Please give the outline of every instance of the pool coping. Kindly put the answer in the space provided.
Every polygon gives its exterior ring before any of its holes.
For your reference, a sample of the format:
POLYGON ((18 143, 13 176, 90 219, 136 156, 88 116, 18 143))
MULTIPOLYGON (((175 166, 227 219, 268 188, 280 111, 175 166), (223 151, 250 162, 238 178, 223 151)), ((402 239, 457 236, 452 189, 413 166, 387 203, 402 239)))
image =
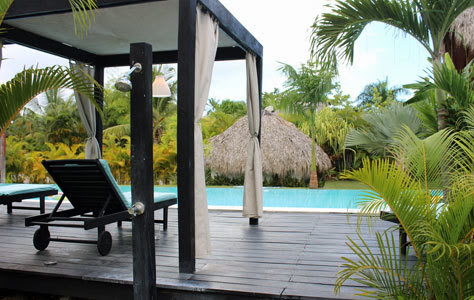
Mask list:
MULTIPOLYGON (((360 213, 360 209, 355 209, 333 208, 309 208, 287 207, 263 207, 263 212, 288 212, 311 213, 323 213, 352 214, 360 213)), ((240 206, 224 206, 208 205, 208 210, 232 211, 242 211, 244 207, 240 206)), ((35 199, 26 199, 22 202, 39 202, 39 200, 35 199)), ((52 200, 46 199, 45 202, 50 203, 56 203, 58 200, 52 200)), ((177 204, 168 207, 172 208, 177 208, 177 204)))

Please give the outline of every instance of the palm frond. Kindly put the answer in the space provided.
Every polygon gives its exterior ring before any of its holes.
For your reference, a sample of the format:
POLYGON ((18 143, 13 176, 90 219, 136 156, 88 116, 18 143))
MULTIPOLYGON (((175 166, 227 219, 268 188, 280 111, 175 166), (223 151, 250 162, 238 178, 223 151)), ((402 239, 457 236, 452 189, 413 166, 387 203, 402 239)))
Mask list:
MULTIPOLYGON (((5 16, 8 10, 13 2, 13 0, 1 0, 0 3, 0 24, 2 24, 5 16)), ((1 29, 0 32, 1 33, 3 29, 1 29)))
POLYGON ((86 96, 96 107, 102 118, 102 111, 94 99, 94 86, 101 88, 92 78, 83 72, 74 69, 70 69, 60 66, 42 68, 34 68, 26 69, 18 74, 11 80, 0 86, 0 105, 2 109, 0 112, 0 133, 3 133, 13 119, 29 101, 38 95, 49 90, 55 89, 66 88, 72 89, 86 96))
MULTIPOLYGON (((410 239, 414 240, 412 234, 408 229, 412 224, 429 217, 431 213, 431 195, 426 195, 422 189, 420 183, 413 180, 411 176, 400 166, 387 159, 380 159, 371 161, 368 159, 363 160, 363 168, 347 172, 343 177, 347 179, 351 179, 359 181, 368 185, 371 191, 365 193, 360 202, 366 202, 361 208, 358 224, 360 224, 363 216, 377 214, 383 207, 383 205, 387 205, 397 218, 410 239), (383 199, 385 204, 381 201, 371 201, 374 199, 383 199)), ((417 254, 421 253, 420 244, 414 243, 413 248, 417 254)))
POLYGON ((389 107, 384 108, 377 112, 364 115, 364 119, 369 125, 367 129, 351 130, 347 135, 345 143, 345 147, 350 147, 357 146, 373 154, 383 156, 387 154, 390 145, 396 142, 395 137, 398 132, 403 129, 403 126, 407 126, 411 128, 411 130, 417 134, 421 134, 423 129, 421 120, 417 117, 417 113, 415 109, 409 106, 404 106, 398 103, 394 103, 389 107))
POLYGON ((464 120, 468 126, 468 128, 472 131, 474 131, 474 104, 471 104, 466 110, 462 112, 464 116, 464 120))
POLYGON ((359 288, 360 293, 355 295, 378 299, 395 299, 399 296, 405 299, 421 299, 426 296, 426 290, 423 283, 423 276, 418 271, 420 265, 416 263, 411 265, 405 256, 405 258, 400 257, 397 243, 394 238, 392 231, 382 233, 376 233, 377 244, 378 253, 375 253, 359 233, 358 235, 361 245, 348 236, 349 243, 346 243, 352 251, 357 256, 357 260, 342 257, 345 262, 342 266, 344 268, 338 272, 335 287, 336 295, 346 280, 351 279, 370 288, 359 288))
POLYGON ((130 126, 130 124, 123 124, 114 126, 108 128, 103 131, 104 137, 115 137, 122 138, 120 137, 130 136, 131 131, 130 126))
POLYGON ((454 149, 452 147, 455 135, 450 130, 444 130, 436 133, 424 139, 420 139, 407 127, 398 133, 395 139, 397 142, 392 145, 391 150, 398 163, 402 165, 405 170, 417 181, 422 183, 423 188, 428 194, 430 189, 442 189, 449 183, 445 175, 453 165, 454 149))
POLYGON ((331 12, 322 14, 321 18, 316 20, 313 26, 311 42, 312 53, 318 60, 324 60, 330 52, 334 52, 340 59, 347 60, 352 64, 354 56, 354 48, 355 42, 359 37, 367 25, 372 22, 381 22, 399 29, 415 38, 430 52, 429 41, 430 43, 429 28, 420 17, 417 5, 412 1, 405 0, 399 1, 373 0, 346 0, 348 1, 337 0, 333 6, 331 12))
POLYGON ((435 64, 432 69, 427 70, 428 77, 423 78, 419 81, 413 84, 404 85, 404 87, 416 90, 414 96, 407 101, 406 104, 416 103, 427 98, 436 90, 441 90, 446 92, 447 96, 451 98, 461 110, 467 108, 470 104, 474 104, 474 84, 472 80, 474 77, 474 67, 473 62, 469 63, 461 72, 457 71, 448 53, 445 54, 445 63, 441 64, 435 64))
POLYGON ((82 37, 88 33, 88 28, 91 22, 95 20, 95 15, 94 10, 98 8, 95 0, 68 0, 70 5, 72 9, 76 35, 82 37))

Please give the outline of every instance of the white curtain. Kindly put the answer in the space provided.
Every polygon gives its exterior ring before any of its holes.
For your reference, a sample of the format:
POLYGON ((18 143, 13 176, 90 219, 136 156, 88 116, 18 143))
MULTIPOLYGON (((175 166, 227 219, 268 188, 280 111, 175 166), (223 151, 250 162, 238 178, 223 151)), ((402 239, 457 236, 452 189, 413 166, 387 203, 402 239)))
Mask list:
MULTIPOLYGON (((5 183, 6 181, 6 132, 4 131, 0 136, 0 183, 5 183)), ((0 68, 3 57, 3 45, 1 40, 0 43, 0 68)))
MULTIPOLYGON (((96 138, 96 113, 95 106, 90 102, 88 98, 82 95, 75 91, 75 96, 76 102, 79 112, 81 119, 88 135, 86 142, 85 153, 85 158, 90 159, 101 158, 101 152, 99 144, 96 138)), ((94 74, 94 69, 91 67, 81 63, 74 64, 73 62, 70 62, 71 69, 77 68, 80 69, 93 78, 94 74)))
POLYGON ((250 218, 258 218, 263 216, 263 203, 262 186, 263 182, 262 173, 262 162, 260 146, 258 139, 258 134, 260 126, 259 90, 256 62, 256 57, 250 53, 246 53, 247 80, 247 111, 250 137, 247 152, 247 157, 244 183, 243 216, 250 218))
POLYGON ((194 148, 195 170, 194 178, 195 212, 195 241, 196 257, 206 257, 210 252, 210 243, 208 213, 205 178, 203 145, 201 129, 199 123, 202 117, 208 99, 213 67, 217 49, 218 39, 218 23, 208 14, 204 12, 200 6, 198 6, 196 20, 195 77, 195 95, 194 128, 194 148))

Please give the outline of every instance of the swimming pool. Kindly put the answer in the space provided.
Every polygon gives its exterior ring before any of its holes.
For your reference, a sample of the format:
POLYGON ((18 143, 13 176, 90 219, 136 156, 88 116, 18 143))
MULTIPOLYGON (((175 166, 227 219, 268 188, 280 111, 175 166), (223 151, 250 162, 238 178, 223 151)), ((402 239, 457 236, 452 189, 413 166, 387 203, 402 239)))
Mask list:
MULTIPOLYGON (((309 209, 334 209, 338 210, 357 209, 357 201, 364 191, 362 190, 344 190, 302 189, 274 188, 265 187, 263 190, 263 204, 264 208, 286 208, 309 209)), ((243 187, 227 187, 225 188, 206 188, 208 204, 211 207, 242 207, 243 195, 243 187)), ((177 187, 155 187, 155 192, 177 193, 177 187)), ((125 192, 130 191, 130 186, 120 186, 121 190, 125 192)))

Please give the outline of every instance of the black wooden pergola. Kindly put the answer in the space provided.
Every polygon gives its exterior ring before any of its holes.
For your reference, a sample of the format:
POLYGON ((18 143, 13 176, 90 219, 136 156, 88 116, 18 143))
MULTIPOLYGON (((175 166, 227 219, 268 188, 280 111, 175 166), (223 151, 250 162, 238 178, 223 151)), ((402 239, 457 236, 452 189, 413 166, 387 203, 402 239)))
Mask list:
MULTIPOLYGON (((250 52, 256 55, 261 101, 262 61, 263 47, 218 0, 97 0, 98 9, 95 20, 84 40, 75 35, 70 3, 64 0, 15 0, 6 15, 3 26, 6 30, 1 36, 5 41, 22 45, 55 55, 89 64, 95 67, 95 79, 99 84, 104 85, 104 68, 131 65, 140 62, 144 70, 131 76, 133 87, 131 94, 132 199, 134 203, 139 201, 151 207, 153 198, 152 141, 152 109, 151 104, 152 64, 178 63, 178 134, 177 138, 178 164, 177 176, 178 180, 179 266, 180 272, 192 273, 195 269, 194 145, 195 49, 196 23, 196 8, 198 3, 219 21, 220 35, 215 61, 245 59, 246 53, 250 52)), ((133 219, 134 293, 136 299, 151 299, 156 297, 155 278, 155 258, 153 212, 145 209, 145 213, 133 219)), ((102 122, 97 118, 97 139, 102 145, 102 122)), ((104 93, 98 88, 95 93, 97 101, 102 105, 104 93)))

